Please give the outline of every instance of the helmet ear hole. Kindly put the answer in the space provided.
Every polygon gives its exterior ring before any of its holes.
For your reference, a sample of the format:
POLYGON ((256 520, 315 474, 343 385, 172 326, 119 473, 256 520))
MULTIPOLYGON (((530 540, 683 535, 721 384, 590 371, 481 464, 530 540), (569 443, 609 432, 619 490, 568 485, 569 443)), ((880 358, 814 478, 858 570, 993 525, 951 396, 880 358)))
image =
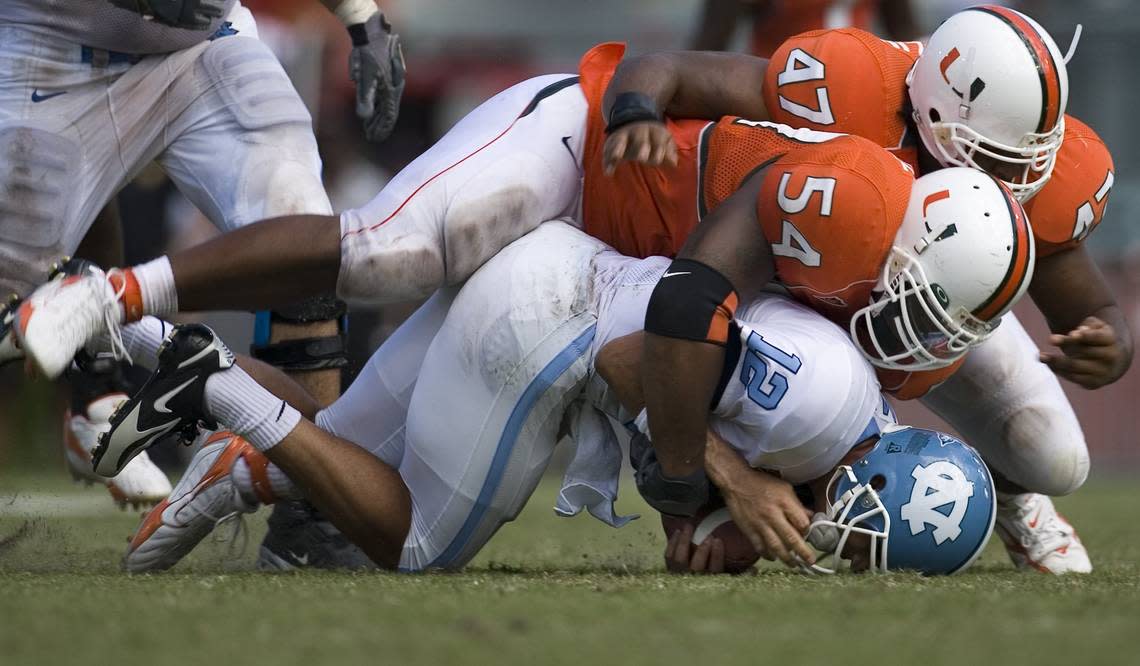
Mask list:
POLYGON ((881 474, 875 474, 870 480, 870 484, 873 489, 877 492, 883 490, 886 485, 886 478, 881 474))
POLYGON ((941 121, 940 113, 936 110, 938 109, 931 108, 928 113, 928 117, 932 123, 937 123, 941 121))

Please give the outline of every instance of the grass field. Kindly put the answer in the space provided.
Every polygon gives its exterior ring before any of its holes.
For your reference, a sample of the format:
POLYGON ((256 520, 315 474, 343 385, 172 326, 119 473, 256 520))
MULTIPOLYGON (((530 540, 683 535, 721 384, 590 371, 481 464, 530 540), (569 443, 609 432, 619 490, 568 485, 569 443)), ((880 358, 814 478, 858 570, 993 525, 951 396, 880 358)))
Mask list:
POLYGON ((423 575, 323 573, 261 574, 251 569, 263 521, 247 519, 249 545, 236 555, 226 543, 209 542, 172 573, 126 577, 116 565, 138 515, 110 510, 101 490, 85 490, 50 479, 0 479, 0 591, 0 664, 325 664, 329 663, 518 664, 787 664, 836 662, 854 664, 1140 664, 1140 544, 1133 512, 1136 482, 1095 480, 1075 497, 1060 500, 1060 507, 1080 528, 1098 569, 1092 576, 1062 579, 1012 571, 995 539, 979 565, 957 578, 931 579, 909 576, 845 576, 822 579, 767 568, 755 576, 706 578, 666 576, 659 565, 663 542, 658 521, 626 493, 623 510, 643 512, 643 519, 619 531, 588 518, 562 519, 552 516, 555 485, 545 482, 517 523, 505 527, 466 573, 423 575))

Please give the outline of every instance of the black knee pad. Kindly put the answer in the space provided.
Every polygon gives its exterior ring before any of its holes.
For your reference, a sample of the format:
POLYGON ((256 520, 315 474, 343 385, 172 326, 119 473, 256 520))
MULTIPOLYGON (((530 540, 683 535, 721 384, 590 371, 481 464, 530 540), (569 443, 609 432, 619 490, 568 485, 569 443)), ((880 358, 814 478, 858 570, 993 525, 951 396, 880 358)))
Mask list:
POLYGON ((315 297, 289 306, 270 311, 261 311, 256 314, 254 339, 250 350, 251 356, 286 371, 306 371, 343 368, 347 366, 347 304, 329 295, 315 297), (281 341, 270 344, 270 327, 273 322, 301 324, 331 320, 338 321, 338 331, 337 335, 281 341))

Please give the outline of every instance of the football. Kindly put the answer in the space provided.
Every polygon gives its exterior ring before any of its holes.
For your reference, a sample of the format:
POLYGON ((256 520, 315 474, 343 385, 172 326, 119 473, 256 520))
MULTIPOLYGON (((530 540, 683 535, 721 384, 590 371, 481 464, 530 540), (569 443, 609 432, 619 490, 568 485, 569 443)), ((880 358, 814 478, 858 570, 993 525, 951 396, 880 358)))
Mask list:
POLYGON ((687 524, 692 524, 694 529, 691 543, 696 547, 712 536, 721 539, 725 547, 725 572, 737 574, 745 572, 752 568, 761 556, 732 520, 727 507, 720 506, 703 509, 692 517, 685 517, 662 515, 662 525, 667 538, 687 524))

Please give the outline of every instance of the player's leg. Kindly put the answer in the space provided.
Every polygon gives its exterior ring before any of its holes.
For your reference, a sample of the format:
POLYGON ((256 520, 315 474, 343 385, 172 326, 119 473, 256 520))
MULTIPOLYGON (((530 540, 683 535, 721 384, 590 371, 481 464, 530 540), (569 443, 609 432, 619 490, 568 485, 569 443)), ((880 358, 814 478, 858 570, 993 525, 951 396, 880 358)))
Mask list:
MULTIPOLYGON (((253 35, 251 20, 235 22, 236 35, 219 36, 199 51, 170 55, 170 59, 194 59, 183 75, 171 81, 167 96, 191 100, 164 130, 171 139, 158 160, 183 194, 223 231, 233 230, 261 219, 290 215, 329 216, 332 211, 321 180, 321 163, 309 115, 292 83, 268 47, 253 35)), ((293 296, 260 315, 252 353, 293 375, 324 406, 332 402, 340 393, 340 369, 347 363, 342 322, 346 307, 335 300, 330 289, 304 300, 293 296)))
MULTIPOLYGON (((5 85, 0 86, 0 186, 6 194, 0 206, 0 294, 27 294, 64 255, 81 254, 100 261, 121 262, 121 242, 116 215, 106 211, 92 227, 92 220, 124 179, 112 125, 106 109, 106 89, 131 68, 126 62, 99 68, 83 60, 81 47, 11 25, 0 28, 5 85)), ((167 477, 143 455, 112 480, 93 475, 90 455, 99 434, 109 428, 107 417, 128 391, 122 363, 101 362, 69 375, 71 409, 65 414, 62 440, 68 468, 75 479, 106 484, 117 504, 152 504, 171 492, 167 477)), ((22 356, 16 345, 0 340, 0 364, 22 356)))
POLYGON ((360 209, 345 212, 335 221, 327 217, 287 217, 263 221, 170 257, 178 306, 185 311, 210 307, 247 308, 277 303, 291 293, 309 294, 336 284, 339 294, 351 302, 383 303, 424 297, 443 284, 459 284, 496 251, 541 222, 574 212, 580 188, 580 159, 587 107, 573 76, 553 75, 528 80, 504 91, 470 113, 432 147, 397 174, 373 200, 360 209))
POLYGON ((1082 429, 1054 374, 1038 360, 1038 350, 1014 315, 1008 314, 990 339, 970 352, 963 367, 922 401, 957 430, 969 443, 977 448, 993 471, 999 493, 997 530, 1016 563, 1055 572, 1085 571, 1091 566, 1079 538, 1064 518, 1056 514, 1049 496, 1065 495, 1075 491, 1085 482, 1089 467, 1089 457, 1082 429))
MULTIPOLYGON (((459 288, 446 288, 438 291, 392 334, 386 338, 340 398, 317 415, 316 423, 323 430, 364 447, 391 466, 397 467, 403 457, 407 411, 425 354, 444 320, 459 288)), ((360 569, 372 562, 305 500, 276 503, 269 519, 268 530, 259 550, 258 568, 266 570, 291 570, 304 567, 360 569)))
MULTIPOLYGON (((341 215, 341 240, 331 232, 330 218, 288 217, 256 224, 210 242, 169 262, 161 260, 127 271, 120 290, 125 311, 165 316, 178 308, 205 307, 259 308, 302 293, 311 294, 337 281, 338 295, 350 301, 380 303, 425 296, 443 284, 458 284, 497 250, 544 220, 575 211, 580 190, 580 156, 587 104, 573 77, 558 75, 526 81, 491 99, 455 126, 444 139, 398 175, 368 206, 341 215), (332 257, 334 240, 340 256, 332 257)), ((22 337, 25 347, 47 375, 58 371, 65 357, 94 330, 100 330, 105 290, 88 294, 84 286, 40 293, 38 324, 33 320, 22 337), (58 318, 71 320, 66 330, 53 325, 58 318)))
POLYGON ((412 499, 412 523, 400 561, 400 569, 459 568, 469 561, 502 525, 514 519, 529 498, 549 462, 567 406, 582 393, 589 369, 588 353, 598 321, 587 286, 593 270, 591 259, 602 245, 559 224, 547 225, 505 249, 465 284, 427 354, 408 411, 405 452, 399 468, 412 499))

